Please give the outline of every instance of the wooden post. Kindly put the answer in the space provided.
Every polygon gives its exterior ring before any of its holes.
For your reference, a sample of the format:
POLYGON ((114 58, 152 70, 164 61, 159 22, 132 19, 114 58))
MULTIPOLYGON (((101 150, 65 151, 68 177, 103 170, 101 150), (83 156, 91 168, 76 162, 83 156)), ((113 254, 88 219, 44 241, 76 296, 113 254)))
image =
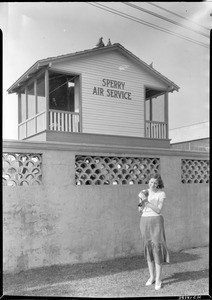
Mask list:
POLYGON ((25 89, 25 94, 26 108, 26 114, 25 115, 27 121, 28 118, 28 91, 26 86, 25 89))
POLYGON ((18 93, 18 123, 21 123, 22 121, 22 108, 21 97, 21 93, 18 93))
POLYGON ((149 110, 150 108, 150 125, 149 130, 150 134, 150 138, 152 138, 152 98, 150 98, 149 102, 150 100, 149 110))
POLYGON ((46 130, 49 130, 49 72, 47 68, 45 71, 45 89, 46 105, 46 130))
POLYGON ((164 114, 166 126, 166 139, 170 138, 169 137, 169 128, 168 123, 169 125, 168 110, 168 92, 165 93, 164 109, 164 114))
POLYGON ((150 121, 152 121, 152 98, 150 98, 150 121))
POLYGON ((146 90, 144 87, 144 137, 147 137, 147 127, 146 129, 147 125, 146 120, 147 122, 146 113, 146 100, 147 102, 146 97, 146 90))
MULTIPOLYGON (((35 116, 37 115, 38 111, 37 95, 37 79, 35 79, 34 84, 34 89, 35 103, 35 116)), ((37 133, 37 117, 35 117, 35 129, 35 133, 37 133)))
POLYGON ((25 88, 25 95, 26 109, 26 116, 25 114, 26 118, 26 132, 25 133, 27 138, 28 134, 27 125, 28 127, 27 123, 28 115, 28 91, 26 86, 25 88))
POLYGON ((77 78, 76 82, 77 82, 78 89, 79 105, 79 132, 83 132, 83 126, 82 111, 82 76, 81 75, 77 78))
POLYGON ((19 125, 22 121, 22 108, 21 97, 21 93, 18 93, 18 141, 20 138, 20 129, 19 125))

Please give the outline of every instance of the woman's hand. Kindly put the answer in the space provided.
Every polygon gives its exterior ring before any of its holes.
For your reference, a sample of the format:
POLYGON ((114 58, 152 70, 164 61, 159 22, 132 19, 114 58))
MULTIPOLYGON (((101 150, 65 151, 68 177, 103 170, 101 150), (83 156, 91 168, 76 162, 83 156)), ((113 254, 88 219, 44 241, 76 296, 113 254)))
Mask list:
POLYGON ((138 210, 141 214, 143 211, 142 207, 139 206, 138 209, 138 210))

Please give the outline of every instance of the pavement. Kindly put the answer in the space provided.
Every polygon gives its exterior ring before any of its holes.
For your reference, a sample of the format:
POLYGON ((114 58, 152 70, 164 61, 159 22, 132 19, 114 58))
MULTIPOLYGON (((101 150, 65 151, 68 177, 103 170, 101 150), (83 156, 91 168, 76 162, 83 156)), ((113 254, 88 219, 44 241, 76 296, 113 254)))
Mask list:
POLYGON ((29 296, 25 299, 33 299, 28 297, 36 296, 52 298, 56 296, 60 298, 72 298, 76 297, 83 298, 114 298, 137 297, 141 298, 152 297, 156 299, 171 296, 182 297, 178 299, 210 299, 209 294, 209 247, 201 247, 184 250, 179 252, 170 252, 170 263, 163 266, 162 277, 163 285, 159 291, 155 291, 154 284, 146 288, 145 283, 149 277, 147 264, 143 256, 136 256, 119 258, 102 262, 47 267, 25 271, 15 274, 3 274, 3 295, 2 299, 10 299, 10 296, 29 296))

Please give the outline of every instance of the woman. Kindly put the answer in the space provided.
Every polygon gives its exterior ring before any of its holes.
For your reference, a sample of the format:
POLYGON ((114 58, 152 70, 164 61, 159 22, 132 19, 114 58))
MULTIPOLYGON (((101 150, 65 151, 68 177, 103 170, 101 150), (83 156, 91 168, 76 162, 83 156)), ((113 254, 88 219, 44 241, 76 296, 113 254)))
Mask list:
POLYGON ((150 277, 146 283, 146 286, 149 286, 155 282, 155 289, 158 290, 161 288, 162 283, 161 278, 162 264, 165 262, 169 263, 169 255, 166 243, 164 224, 164 220, 161 212, 164 202, 166 198, 165 192, 161 190, 164 186, 161 176, 158 174, 152 174, 149 179, 149 183, 148 196, 145 195, 145 191, 141 191, 139 195, 140 201, 144 204, 144 208, 139 207, 139 211, 142 212, 140 223, 140 227, 144 248, 144 254, 147 260, 150 277))

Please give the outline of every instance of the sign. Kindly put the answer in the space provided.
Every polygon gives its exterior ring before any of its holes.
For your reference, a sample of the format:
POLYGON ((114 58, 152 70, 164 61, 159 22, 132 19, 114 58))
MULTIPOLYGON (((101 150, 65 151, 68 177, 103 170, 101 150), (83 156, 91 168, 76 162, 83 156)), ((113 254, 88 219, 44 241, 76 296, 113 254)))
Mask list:
POLYGON ((125 91, 125 82, 108 79, 104 79, 106 78, 102 79, 102 86, 104 87, 94 87, 93 90, 93 95, 103 96, 120 99, 131 100, 131 93, 127 91, 125 91))

